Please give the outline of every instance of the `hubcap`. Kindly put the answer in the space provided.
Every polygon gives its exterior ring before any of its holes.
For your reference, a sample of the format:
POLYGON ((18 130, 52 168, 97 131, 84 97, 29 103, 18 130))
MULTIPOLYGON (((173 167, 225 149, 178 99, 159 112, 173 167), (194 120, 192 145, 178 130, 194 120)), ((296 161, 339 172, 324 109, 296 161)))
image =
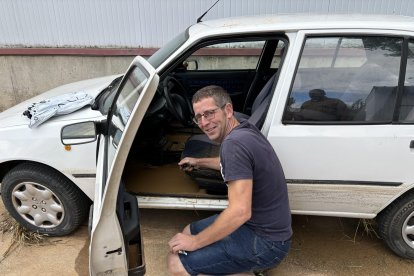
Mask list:
POLYGON ((412 212, 406 219, 404 222, 402 229, 402 235, 405 242, 412 248, 414 248, 414 212, 412 212))
POLYGON ((37 183, 31 182, 23 182, 15 187, 12 192, 12 199, 14 207, 21 217, 34 226, 44 228, 52 228, 58 226, 62 221, 64 217, 64 209, 62 204, 58 197, 49 189, 46 187, 37 183))

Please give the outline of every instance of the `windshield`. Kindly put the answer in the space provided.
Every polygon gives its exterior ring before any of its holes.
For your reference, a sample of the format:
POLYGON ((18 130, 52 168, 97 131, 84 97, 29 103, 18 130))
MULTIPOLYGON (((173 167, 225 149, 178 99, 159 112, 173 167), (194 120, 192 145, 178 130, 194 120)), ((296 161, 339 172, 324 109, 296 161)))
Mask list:
POLYGON ((120 83, 122 79, 122 75, 113 80, 110 85, 103 90, 101 92, 95 99, 95 101, 93 105, 92 104, 92 109, 97 110, 99 110, 103 115, 107 115, 110 107, 112 104, 115 95, 120 83))
MULTIPOLYGON (((177 49, 188 39, 188 31, 186 30, 178 35, 161 48, 150 57, 148 61, 155 69, 164 61, 177 49)), ((104 90, 100 94, 96 99, 94 104, 93 109, 98 109, 103 115, 107 115, 110 107, 112 103, 118 89, 122 76, 121 76, 116 79, 104 90)))
POLYGON ((151 56, 148 60, 148 61, 154 68, 158 68, 168 57, 172 55, 172 53, 176 50, 187 41, 188 37, 188 29, 183 32, 170 41, 151 56))
MULTIPOLYGON (((188 40, 188 34, 187 30, 178 35, 161 48, 150 57, 149 57, 148 61, 155 69, 159 66, 176 50, 188 40)), ((103 115, 107 115, 111 106, 117 91, 122 79, 122 75, 113 81, 109 86, 100 93, 98 97, 96 97, 94 105, 93 104, 92 109, 98 109, 103 115)))

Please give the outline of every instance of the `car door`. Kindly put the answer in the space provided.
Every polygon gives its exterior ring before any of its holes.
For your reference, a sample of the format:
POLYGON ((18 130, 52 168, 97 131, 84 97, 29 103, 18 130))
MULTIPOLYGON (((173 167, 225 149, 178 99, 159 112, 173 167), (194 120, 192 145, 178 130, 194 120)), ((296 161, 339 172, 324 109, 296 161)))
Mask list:
POLYGON ((107 118, 107 122, 100 127, 104 129, 100 137, 99 145, 95 197, 93 207, 91 235, 89 251, 89 262, 91 275, 110 273, 122 275, 133 274, 142 276, 145 272, 145 266, 140 231, 138 203, 135 197, 125 192, 122 185, 121 178, 130 147, 140 124, 156 90, 159 80, 154 68, 145 60, 141 57, 135 58, 122 81, 107 118))
POLYGON ((411 167, 414 161, 413 151, 410 147, 414 134, 411 122, 402 120, 398 110, 413 108, 410 106, 404 107, 403 84, 409 82, 410 77, 404 78, 400 71, 404 72, 404 53, 406 48, 407 38, 401 35, 355 30, 334 30, 329 34, 318 32, 299 32, 295 46, 289 56, 289 67, 286 75, 291 82, 280 82, 282 86, 277 87, 281 101, 277 102, 276 113, 269 127, 268 138, 274 146, 281 160, 289 186, 290 202, 293 213, 341 216, 354 216, 372 218, 394 198, 405 191, 414 181, 411 167), (398 109, 398 103, 402 98, 403 104, 398 109))

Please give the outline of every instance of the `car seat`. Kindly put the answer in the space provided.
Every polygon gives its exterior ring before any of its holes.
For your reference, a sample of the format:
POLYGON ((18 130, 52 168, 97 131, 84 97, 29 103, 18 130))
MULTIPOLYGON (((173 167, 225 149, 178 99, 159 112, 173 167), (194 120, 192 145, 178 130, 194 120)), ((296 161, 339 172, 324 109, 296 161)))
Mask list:
POLYGON ((374 122, 391 121, 393 116, 395 101, 397 87, 386 87, 388 86, 382 87, 374 86, 372 90, 366 99, 365 106, 365 121, 370 122, 374 122))
POLYGON ((366 97, 364 100, 365 104, 365 107, 355 112, 353 116, 353 121, 385 121, 384 117, 388 117, 388 114, 381 114, 376 112, 383 107, 388 111, 390 102, 385 101, 390 100, 388 96, 392 95, 392 88, 398 85, 398 76, 392 73, 378 64, 371 62, 367 62, 363 65, 362 65, 351 80, 346 93, 356 93, 360 95, 362 99, 366 97))
MULTIPOLYGON (((255 99, 252 106, 252 112, 250 116, 239 112, 235 112, 234 116, 240 121, 248 120, 251 123, 260 128, 264 122, 265 116, 264 116, 270 103, 272 93, 271 93, 273 85, 275 81, 277 73, 270 78, 255 99)), ((186 142, 181 158, 189 157, 200 158, 216 157, 219 156, 220 144, 213 142, 204 133, 190 137, 186 142)), ((187 172, 197 183, 201 189, 206 189, 207 193, 214 194, 227 194, 227 187, 224 183, 220 172, 215 170, 203 168, 199 168, 190 172, 187 172)))
POLYGON ((408 122, 413 122, 414 120, 414 86, 404 86, 404 92, 401 103, 400 110, 400 120, 408 122))

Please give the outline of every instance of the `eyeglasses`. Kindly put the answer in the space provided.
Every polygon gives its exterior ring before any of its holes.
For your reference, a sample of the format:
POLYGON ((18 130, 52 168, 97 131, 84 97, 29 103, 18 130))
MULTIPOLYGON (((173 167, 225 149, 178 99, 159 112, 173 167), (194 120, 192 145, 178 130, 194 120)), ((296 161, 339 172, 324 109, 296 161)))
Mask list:
POLYGON ((227 104, 225 104, 221 107, 217 107, 217 108, 205 111, 204 113, 195 115, 193 118, 194 123, 198 124, 197 125, 201 124, 202 118, 203 116, 206 120, 210 120, 214 119, 214 116, 217 111, 218 110, 224 107, 227 104))

